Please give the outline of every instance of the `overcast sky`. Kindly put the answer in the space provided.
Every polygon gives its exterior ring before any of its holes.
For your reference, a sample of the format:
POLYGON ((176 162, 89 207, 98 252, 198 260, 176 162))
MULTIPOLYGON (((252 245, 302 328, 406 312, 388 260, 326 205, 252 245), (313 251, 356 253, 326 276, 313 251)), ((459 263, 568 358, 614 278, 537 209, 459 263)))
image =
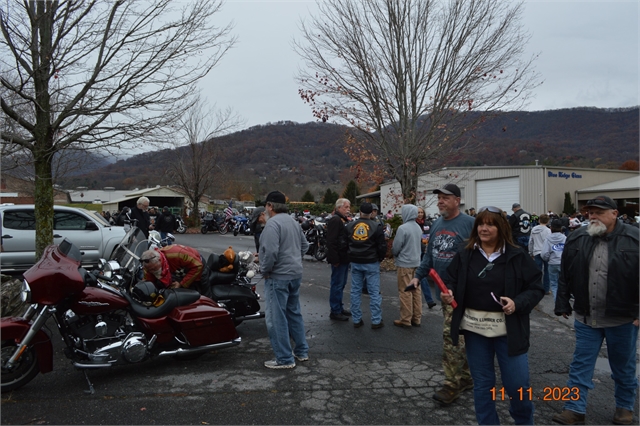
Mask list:
MULTIPOLYGON (((603 108, 635 106, 639 104, 638 69, 638 22, 639 8, 637 0, 621 1, 551 1, 526 0, 523 23, 532 36, 527 49, 529 55, 535 52, 541 53, 535 67, 544 80, 527 109, 532 111, 584 106, 594 106, 603 108)), ((299 38, 299 19, 316 12, 315 1, 226 0, 223 12, 217 16, 224 22, 234 21, 238 43, 201 84, 204 96, 220 108, 232 107, 245 121, 243 128, 286 120, 304 123, 314 120, 310 109, 298 96, 298 87, 294 79, 301 62, 292 48, 292 38, 299 38)))

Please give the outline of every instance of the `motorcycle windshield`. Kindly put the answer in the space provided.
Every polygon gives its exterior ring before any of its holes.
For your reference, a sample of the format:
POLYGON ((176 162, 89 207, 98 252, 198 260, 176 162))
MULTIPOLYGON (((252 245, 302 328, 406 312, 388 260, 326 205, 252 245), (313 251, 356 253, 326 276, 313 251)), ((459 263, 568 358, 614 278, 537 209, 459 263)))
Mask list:
POLYGON ((148 249, 149 244, 143 232, 138 227, 132 227, 127 233, 121 242, 117 247, 110 259, 117 261, 121 268, 126 268, 133 276, 138 269, 139 271, 140 261, 140 257, 144 251, 148 249))

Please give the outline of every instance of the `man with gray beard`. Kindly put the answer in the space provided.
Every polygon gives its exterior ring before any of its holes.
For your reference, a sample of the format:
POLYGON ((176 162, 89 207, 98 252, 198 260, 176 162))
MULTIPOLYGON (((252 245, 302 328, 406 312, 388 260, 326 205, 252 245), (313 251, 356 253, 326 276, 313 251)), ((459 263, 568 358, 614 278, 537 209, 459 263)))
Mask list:
POLYGON ((573 310, 576 343, 567 386, 571 393, 563 411, 552 418, 554 422, 562 424, 585 424, 585 417, 588 391, 594 387, 592 379, 596 362, 603 340, 607 340, 608 359, 615 385, 614 395, 616 406, 613 424, 632 424, 638 384, 636 374, 636 350, 639 321, 639 230, 617 220, 617 203, 609 197, 601 195, 589 200, 586 205, 589 213, 589 225, 575 230, 566 240, 561 260, 561 267, 555 309, 555 314, 567 319, 573 310), (573 306, 569 303, 572 294, 574 298, 573 306))

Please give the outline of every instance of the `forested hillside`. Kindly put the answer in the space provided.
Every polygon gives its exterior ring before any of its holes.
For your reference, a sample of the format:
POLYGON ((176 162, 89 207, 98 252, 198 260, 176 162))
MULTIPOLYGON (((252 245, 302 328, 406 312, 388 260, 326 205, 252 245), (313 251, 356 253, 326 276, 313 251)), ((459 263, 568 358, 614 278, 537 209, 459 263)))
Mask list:
MULTIPOLYGON (((600 167, 617 169, 627 160, 638 160, 639 122, 639 109, 635 108, 610 110, 591 108, 581 108, 533 112, 509 112, 486 120, 481 126, 471 129, 467 135, 477 146, 476 150, 462 153, 457 157, 448 159, 442 166, 494 166, 534 164, 537 159, 541 164, 571 167, 600 167)), ((288 193, 292 199, 298 199, 308 188, 313 195, 323 193, 328 188, 341 191, 352 176, 349 169, 353 162, 342 150, 348 127, 327 123, 305 123, 281 122, 257 126, 215 139, 223 158, 220 185, 208 191, 212 197, 236 196, 241 193, 253 193, 258 197, 275 186, 288 193)), ((167 164, 175 159, 177 154, 174 150, 163 150, 138 155, 95 170, 90 173, 66 178, 62 183, 64 187, 87 186, 94 188, 113 186, 120 189, 172 184, 164 173, 167 164)), ((364 184, 362 191, 370 189, 364 184)))

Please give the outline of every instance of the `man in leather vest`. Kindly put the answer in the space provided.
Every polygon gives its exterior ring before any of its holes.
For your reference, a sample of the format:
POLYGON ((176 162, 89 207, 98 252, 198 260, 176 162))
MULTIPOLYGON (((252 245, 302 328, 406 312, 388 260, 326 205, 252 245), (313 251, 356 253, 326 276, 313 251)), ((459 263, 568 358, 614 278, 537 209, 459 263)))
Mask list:
POLYGON ((359 329, 363 324, 361 306, 361 296, 364 283, 366 283, 370 297, 371 329, 378 329, 383 327, 380 288, 380 263, 386 255, 387 247, 383 230, 379 223, 371 219, 372 207, 371 203, 363 203, 360 207, 360 219, 347 224, 347 232, 349 248, 348 252, 351 265, 351 311, 354 327, 359 329))

